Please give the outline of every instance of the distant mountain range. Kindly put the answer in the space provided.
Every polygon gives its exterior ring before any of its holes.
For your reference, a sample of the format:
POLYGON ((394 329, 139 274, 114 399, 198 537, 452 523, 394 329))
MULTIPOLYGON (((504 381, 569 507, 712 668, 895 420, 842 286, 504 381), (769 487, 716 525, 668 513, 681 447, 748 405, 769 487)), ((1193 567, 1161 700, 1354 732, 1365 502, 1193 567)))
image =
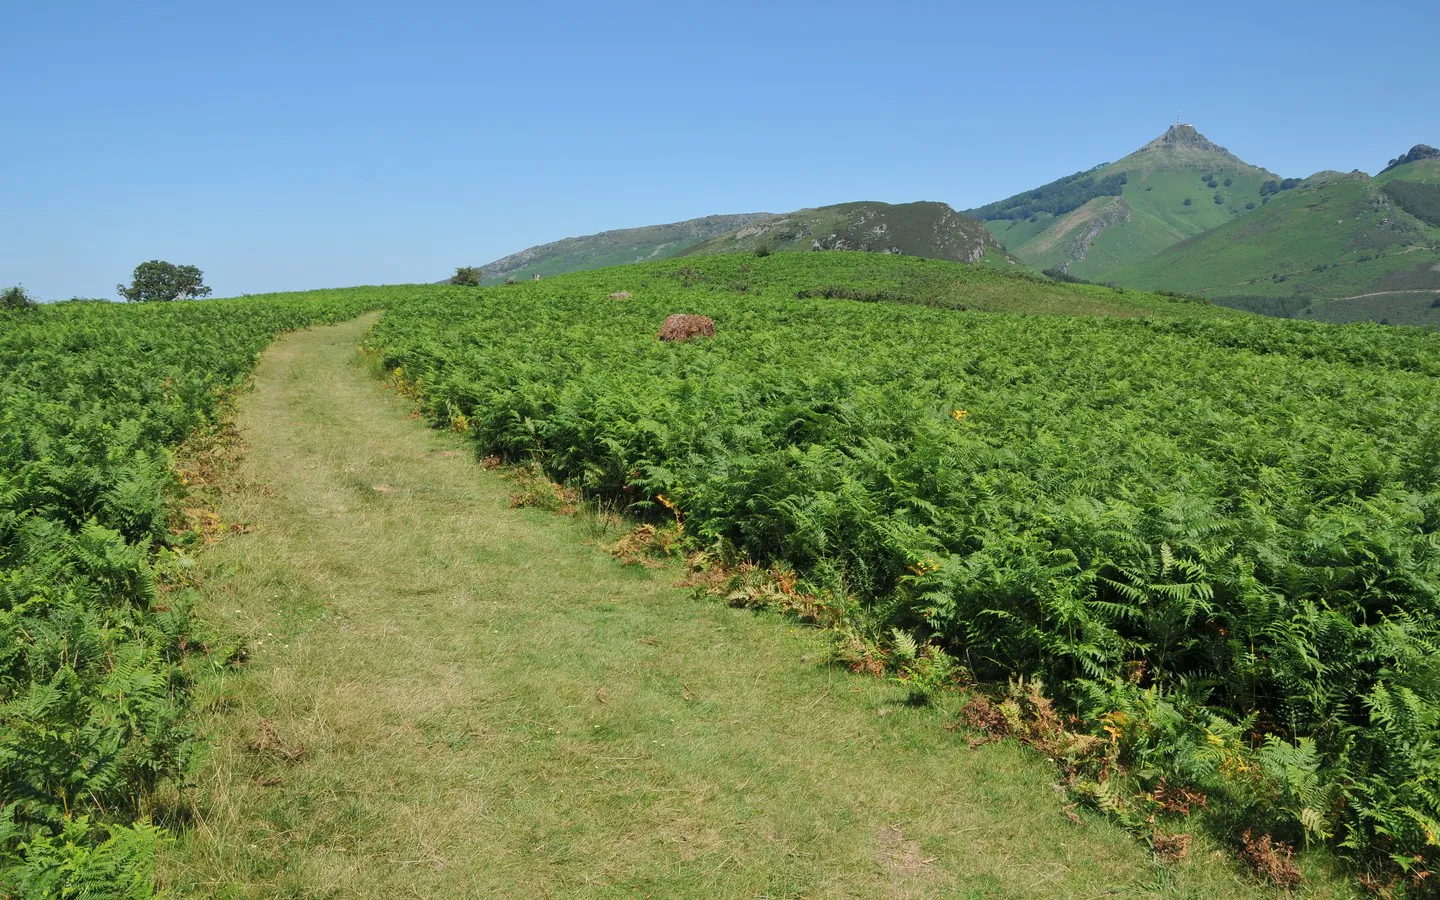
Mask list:
POLYGON ((614 231, 562 240, 524 250, 482 266, 483 282, 489 284, 677 256, 754 251, 762 245, 775 253, 827 249, 891 253, 1007 267, 1022 265, 982 225, 942 203, 924 202, 894 205, 880 202, 855 202, 783 214, 757 213, 712 216, 675 223, 614 231))
POLYGON ((767 212, 708 216, 675 223, 616 230, 580 237, 571 237, 530 248, 483 265, 484 283, 498 283, 513 278, 517 280, 529 279, 535 275, 553 275, 676 256, 704 240, 771 216, 767 212))
POLYGON ((726 252, 848 250, 903 254, 1009 268, 1031 267, 1054 275, 1139 288, 1193 293, 1251 311, 1329 321, 1375 320, 1403 324, 1440 324, 1440 150, 1421 144, 1392 160, 1380 174, 1321 172, 1304 179, 1286 178, 1242 160, 1189 125, 1177 124, 1129 155, 963 213, 937 201, 900 204, 853 202, 781 214, 755 213, 717 216, 567 239, 525 250, 483 266, 486 283, 583 270, 650 259, 726 252))
POLYGON ((1017 267, 1021 265, 984 226, 945 204, 936 202, 893 204, 868 201, 834 205, 763 218, 708 239, 686 250, 683 255, 753 252, 763 247, 775 252, 846 250, 889 253, 1003 267, 1017 267))

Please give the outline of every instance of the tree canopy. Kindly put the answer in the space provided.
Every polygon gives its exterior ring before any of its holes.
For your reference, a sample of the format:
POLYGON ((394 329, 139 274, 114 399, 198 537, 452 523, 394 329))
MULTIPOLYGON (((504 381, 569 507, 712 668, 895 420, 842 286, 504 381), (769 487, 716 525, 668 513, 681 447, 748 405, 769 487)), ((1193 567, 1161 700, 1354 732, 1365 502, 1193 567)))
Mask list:
POLYGON ((126 300, 132 302, 157 302, 196 299, 211 295, 211 289, 203 283, 203 272, 193 265, 176 265, 162 260, 153 260, 139 264, 133 272, 131 285, 117 284, 117 291, 126 300))
POLYGON ((468 266, 460 266, 455 269, 455 274, 450 277, 449 283, 453 285, 478 286, 481 282, 484 273, 480 267, 468 266))
POLYGON ((36 305, 34 300, 22 286, 16 285, 0 291, 0 309, 9 310, 22 310, 31 308, 36 305))

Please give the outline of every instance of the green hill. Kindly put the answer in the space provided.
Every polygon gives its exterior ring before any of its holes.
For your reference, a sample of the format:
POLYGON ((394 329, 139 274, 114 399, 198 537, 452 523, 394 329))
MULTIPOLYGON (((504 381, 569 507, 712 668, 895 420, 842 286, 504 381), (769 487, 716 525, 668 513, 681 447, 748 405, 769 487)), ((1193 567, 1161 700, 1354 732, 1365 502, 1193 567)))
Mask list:
POLYGON ((1142 263, 1108 274, 1106 279, 1129 287, 1185 291, 1258 312, 1338 322, 1369 320, 1405 324, 1440 323, 1440 171, 1440 160, 1423 158, 1391 168, 1375 179, 1361 173, 1318 173, 1293 190, 1284 191, 1250 215, 1184 241, 1142 263))
POLYGON ((1387 166, 1381 173, 1382 175, 1400 166, 1423 160, 1440 161, 1440 149, 1423 144, 1418 144, 1405 154, 1389 162, 1387 166))
POLYGON ((684 255, 705 255, 755 251, 763 246, 777 252, 828 250, 852 250, 904 255, 1008 268, 1021 265, 981 223, 939 202, 892 204, 877 202, 851 202, 790 213, 751 222, 690 247, 684 255))
POLYGON ((767 212, 725 215, 715 215, 674 223, 608 231, 591 235, 567 238, 527 249, 483 265, 484 283, 491 284, 503 282, 510 278, 521 280, 537 275, 554 275, 676 256, 697 243, 713 236, 768 217, 767 212))
POLYGON ((1267 196, 1295 183, 1249 164, 1204 137, 1192 125, 1178 125, 1121 160, 1066 177, 1027 192, 967 212, 983 221, 1016 257, 1039 269, 1053 269, 1092 280, 1149 258, 1177 242, 1233 220, 1261 205, 1267 196))

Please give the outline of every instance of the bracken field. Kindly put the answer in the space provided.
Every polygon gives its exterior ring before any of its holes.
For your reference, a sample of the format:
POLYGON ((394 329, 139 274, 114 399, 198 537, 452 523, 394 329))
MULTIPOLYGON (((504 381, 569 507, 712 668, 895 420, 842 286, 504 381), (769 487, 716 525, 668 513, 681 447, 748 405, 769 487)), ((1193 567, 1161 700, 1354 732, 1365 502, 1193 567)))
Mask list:
MULTIPOLYGON (((198 738, 192 728, 190 679, 181 662, 192 642, 200 645, 183 578, 185 534, 172 529, 180 488, 170 448, 214 426, 229 394, 243 383, 261 351, 281 331, 353 317, 375 304, 376 293, 364 290, 199 303, 131 305, 74 302, 0 317, 0 894, 22 896, 149 896, 163 810, 156 790, 182 782, 198 738)), ((210 658, 224 666, 223 652, 210 658)))
POLYGON ((878 660, 927 692, 972 691, 968 722, 1024 738, 1057 759, 1072 795, 1139 830, 1197 799, 1219 840, 1249 848, 1253 837, 1329 846, 1374 884, 1418 884, 1440 859, 1440 537, 1440 338, 1428 331, 1374 326, 1331 327, 1242 316, 1184 299, 1059 284, 923 260, 819 253, 675 260, 492 288, 429 286, 359 289, 161 306, 62 305, 0 320, 0 854, 6 891, 145 895, 171 797, 198 741, 190 709, 190 670, 230 661, 187 608, 188 533, 176 525, 179 485, 171 449, 212 427, 276 333, 386 308, 368 346, 437 426, 466 433, 478 454, 526 464, 599 503, 623 508, 699 568, 772 571, 835 627, 841 657, 878 660), (677 311, 713 317, 717 335, 688 343, 657 343, 659 323, 677 311))
MULTIPOLYGON (((537 462, 554 480, 683 522, 683 538, 722 557, 781 564, 841 609, 861 640, 912 650, 932 644, 983 684, 1031 677, 1100 739, 1075 735, 1059 748, 1080 794, 1126 818, 1147 812, 1124 793, 1157 788, 1204 792, 1219 829, 1232 840, 1263 832, 1292 842, 1328 841, 1361 866, 1421 873, 1433 866, 1440 824, 1437 643, 1440 606, 1440 341, 1430 332, 1369 326, 1340 329, 1252 318, 1187 315, 1185 303, 1143 296, 1157 316, 1141 319, 1006 315, 892 304, 872 259, 813 255, 615 269, 518 287, 441 291, 392 307, 371 338, 438 425, 467 431, 481 453, 537 462), (685 345, 655 342, 655 327, 673 311, 713 316, 717 337, 685 345), (857 301, 796 298, 825 292, 818 278, 856 286, 857 301)), ((910 260, 889 265, 903 281, 910 260)))

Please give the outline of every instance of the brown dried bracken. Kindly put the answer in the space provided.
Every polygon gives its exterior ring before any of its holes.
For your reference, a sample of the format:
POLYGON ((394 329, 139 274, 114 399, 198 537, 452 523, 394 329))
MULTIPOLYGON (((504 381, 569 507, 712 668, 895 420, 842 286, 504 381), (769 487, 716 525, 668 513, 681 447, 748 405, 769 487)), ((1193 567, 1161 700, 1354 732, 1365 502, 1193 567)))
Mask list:
POLYGON ((305 756, 308 751, 304 747, 288 745, 281 740, 277 730, 270 720, 261 718, 259 722, 259 733, 256 739, 250 742, 247 746, 250 752, 278 757, 287 762, 297 762, 305 756))
POLYGON ((686 341, 696 337, 707 337, 715 335, 715 324, 709 317, 686 314, 674 314, 667 318, 657 336, 659 341, 686 341))
POLYGON ((1188 855, 1193 838, 1191 834, 1179 833, 1173 833, 1169 834, 1157 831, 1152 838, 1152 842, 1156 855, 1163 859, 1173 862, 1183 860, 1188 855))
POLYGON ((1297 885, 1304 879, 1293 859, 1293 848, 1282 842, 1273 841, 1268 833, 1256 839, 1248 829, 1242 838, 1241 857, 1254 871, 1258 876, 1282 888, 1288 889, 1297 885))

